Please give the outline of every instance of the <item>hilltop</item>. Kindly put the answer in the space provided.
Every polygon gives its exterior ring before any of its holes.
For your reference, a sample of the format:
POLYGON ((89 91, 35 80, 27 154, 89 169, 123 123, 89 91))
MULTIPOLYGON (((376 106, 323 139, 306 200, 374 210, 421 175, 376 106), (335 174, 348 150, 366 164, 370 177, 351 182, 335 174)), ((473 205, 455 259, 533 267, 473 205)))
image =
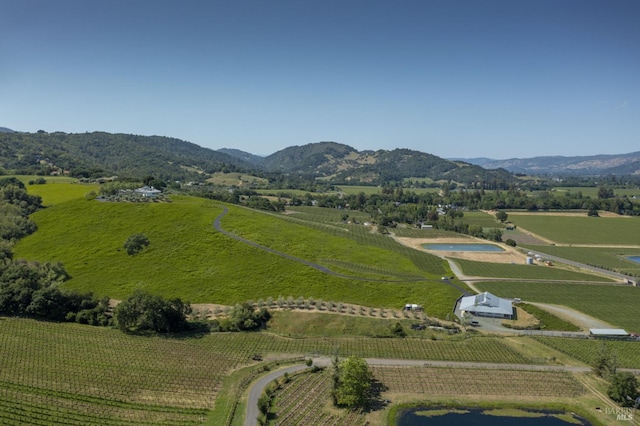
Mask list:
POLYGON ((258 156, 234 149, 211 150, 183 140, 159 136, 146 136, 98 132, 73 134, 39 131, 35 133, 0 133, 0 166, 6 173, 23 174, 68 174, 75 177, 92 177, 113 176, 137 178, 152 175, 168 181, 204 180, 213 173, 235 171, 260 175, 277 173, 294 177, 320 178, 328 183, 378 185, 410 178, 451 181, 474 187, 479 184, 485 187, 505 187, 516 179, 506 170, 486 170, 481 167, 463 162, 454 162, 426 153, 405 149, 369 151, 358 151, 349 146, 333 142, 321 142, 289 147, 265 157, 258 156))

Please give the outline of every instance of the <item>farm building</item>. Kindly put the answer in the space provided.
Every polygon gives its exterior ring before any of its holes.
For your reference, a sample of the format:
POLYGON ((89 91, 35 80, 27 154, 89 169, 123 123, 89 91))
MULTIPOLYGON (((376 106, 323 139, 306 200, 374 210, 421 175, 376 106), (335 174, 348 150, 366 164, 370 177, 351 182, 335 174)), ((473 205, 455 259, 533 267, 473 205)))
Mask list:
POLYGON ((459 308, 462 313, 467 312, 474 316, 513 319, 513 309, 512 302, 509 300, 500 298, 488 292, 485 292, 480 294, 469 296, 461 297, 459 308))
POLYGON ((623 329, 589 329, 590 335, 591 337, 600 338, 626 338, 630 334, 623 329))

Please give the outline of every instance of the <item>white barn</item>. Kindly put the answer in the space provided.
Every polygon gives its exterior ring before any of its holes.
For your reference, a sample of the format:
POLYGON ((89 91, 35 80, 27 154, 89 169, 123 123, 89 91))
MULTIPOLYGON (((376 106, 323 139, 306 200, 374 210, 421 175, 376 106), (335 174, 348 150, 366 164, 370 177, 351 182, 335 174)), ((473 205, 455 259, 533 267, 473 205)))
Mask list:
POLYGON ((474 316, 513 319, 513 308, 512 301, 500 298, 488 292, 485 292, 480 294, 469 296, 461 297, 459 308, 462 313, 467 312, 474 316))

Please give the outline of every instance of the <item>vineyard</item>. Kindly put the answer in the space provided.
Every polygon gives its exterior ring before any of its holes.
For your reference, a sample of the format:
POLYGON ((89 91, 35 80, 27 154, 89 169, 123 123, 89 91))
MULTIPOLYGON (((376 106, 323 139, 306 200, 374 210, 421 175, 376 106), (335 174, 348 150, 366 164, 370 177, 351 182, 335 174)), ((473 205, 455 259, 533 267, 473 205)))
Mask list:
POLYGON ((574 284, 565 283, 509 282, 483 282, 475 285, 483 291, 488 291, 500 297, 512 298, 519 297, 524 301, 564 305, 604 321, 617 327, 623 327, 629 332, 640 331, 640 319, 637 314, 637 307, 640 302, 640 291, 637 287, 625 286, 574 284))
POLYGON ((603 344, 615 355, 619 367, 624 368, 629 368, 640 369, 640 342, 634 341, 611 341, 576 339, 568 339, 549 337, 533 337, 537 340, 553 348, 588 364, 592 363, 603 344))
POLYGON ((591 217, 583 216, 555 215, 540 213, 534 214, 511 214, 509 217, 517 226, 549 239, 557 243, 568 244, 626 245, 638 245, 637 235, 640 231, 640 217, 591 217))
MULTIPOLYGON (((375 381, 381 384, 383 391, 380 397, 402 394, 425 398, 477 396, 514 400, 531 398, 553 400, 560 398, 576 398, 586 394, 586 389, 570 373, 553 371, 501 370, 491 370, 463 368, 403 366, 371 366, 375 381)), ((326 425, 337 425, 366 424, 364 416, 358 413, 334 409, 330 411, 325 409, 331 400, 331 371, 304 373, 294 376, 277 391, 272 410, 274 419, 269 424, 282 426, 303 424, 326 425)))
POLYGON ((191 424, 204 421, 212 408, 223 379, 232 370, 252 363, 251 358, 256 352, 266 357, 286 354, 331 356, 337 352, 341 356, 469 361, 523 364, 533 362, 497 338, 472 338, 460 340, 345 338, 323 338, 289 339, 266 333, 223 333, 188 339, 131 336, 112 329, 73 324, 42 322, 26 319, 0 317, 0 411, 0 424, 51 424, 60 419, 77 424, 191 424))
POLYGON ((313 373, 304 373, 295 376, 277 392, 273 412, 276 418, 269 423, 276 426, 299 425, 346 425, 366 425, 365 415, 359 412, 343 410, 333 410, 329 412, 324 410, 325 406, 331 399, 331 393, 332 381, 330 373, 325 371, 313 373))
POLYGON ((472 276, 499 278, 529 279, 548 280, 584 281, 597 282, 613 282, 612 279, 600 276, 541 265, 512 264, 483 262, 461 259, 455 259, 455 261, 461 268, 465 275, 472 276))
POLYGON ((384 385, 389 393, 417 394, 431 396, 463 396, 504 397, 515 398, 524 397, 547 398, 575 398, 585 393, 585 389, 570 373, 553 371, 502 370, 440 367, 406 367, 372 366, 374 377, 384 385))
POLYGON ((640 254, 640 248, 596 247, 579 247, 527 245, 526 247, 531 250, 571 260, 585 264, 616 271, 633 276, 640 276, 640 264, 627 259, 627 256, 640 254))

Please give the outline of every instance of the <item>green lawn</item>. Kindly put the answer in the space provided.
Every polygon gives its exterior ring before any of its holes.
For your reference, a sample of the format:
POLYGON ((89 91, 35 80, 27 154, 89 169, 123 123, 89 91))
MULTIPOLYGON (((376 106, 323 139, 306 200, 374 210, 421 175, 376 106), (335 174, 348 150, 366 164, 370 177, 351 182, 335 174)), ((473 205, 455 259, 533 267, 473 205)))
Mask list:
POLYGON ((563 216, 539 213, 538 214, 514 215, 509 215, 509 219, 518 226, 557 243, 566 244, 627 245, 640 245, 638 238, 640 234, 640 217, 630 217, 626 216, 612 217, 563 216))
POLYGON ((517 264, 493 263, 474 261, 462 259, 455 259, 455 261, 461 268, 466 275, 473 276, 499 278, 511 278, 547 280, 589 281, 600 282, 612 282, 612 279, 600 276, 563 269, 554 266, 517 264))
POLYGON ((636 314, 640 303, 640 288, 627 286, 576 284, 505 282, 483 282, 475 285, 483 291, 488 291, 498 296, 511 298, 518 297, 524 301, 564 305, 609 323, 616 327, 621 327, 629 331, 640 331, 640 317, 636 314))

